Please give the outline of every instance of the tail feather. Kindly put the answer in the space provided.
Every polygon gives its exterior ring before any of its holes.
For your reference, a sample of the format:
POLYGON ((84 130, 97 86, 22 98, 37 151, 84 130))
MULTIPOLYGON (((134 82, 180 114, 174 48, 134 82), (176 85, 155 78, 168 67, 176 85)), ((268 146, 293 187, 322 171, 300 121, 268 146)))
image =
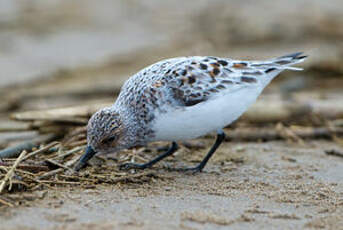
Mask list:
POLYGON ((277 58, 277 59, 281 59, 290 58, 294 59, 298 58, 298 59, 303 57, 307 57, 305 56, 300 56, 304 53, 302 52, 298 52, 294 53, 282 56, 277 58))
POLYGON ((276 76, 275 74, 279 73, 285 69, 299 71, 303 70, 304 69, 297 67, 292 66, 294 65, 303 62, 307 57, 301 52, 296 52, 298 53, 294 53, 282 56, 277 58, 271 59, 264 61, 253 61, 251 62, 251 66, 259 69, 270 75, 276 76))
POLYGON ((298 53, 294 53, 282 56, 277 58, 271 59, 265 62, 268 65, 278 70, 286 70, 284 69, 300 71, 304 69, 297 67, 292 66, 294 65, 304 61, 307 57, 308 56, 303 55, 302 56, 303 52, 296 52, 298 53))
POLYGON ((303 62, 307 57, 306 55, 301 55, 304 53, 302 52, 297 52, 291 54, 282 56, 271 60, 273 64, 275 64, 281 67, 283 68, 281 69, 298 70, 303 70, 302 68, 294 67, 292 65, 303 62))
POLYGON ((284 69, 297 71, 301 71, 304 69, 299 67, 285 66, 287 67, 282 68, 284 69))

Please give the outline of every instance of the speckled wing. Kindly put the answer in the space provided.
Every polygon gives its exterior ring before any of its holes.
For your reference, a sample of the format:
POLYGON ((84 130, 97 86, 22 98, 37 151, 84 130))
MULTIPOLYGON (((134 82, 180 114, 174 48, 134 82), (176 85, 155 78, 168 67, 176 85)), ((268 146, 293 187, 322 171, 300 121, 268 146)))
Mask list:
POLYGON ((165 75, 164 80, 168 81, 167 87, 169 87, 171 96, 177 104, 185 106, 192 106, 220 95, 224 93, 232 92, 241 88, 250 86, 259 82, 257 77, 266 73, 258 68, 253 68, 249 62, 239 62, 226 59, 221 59, 213 57, 194 57, 190 60, 188 60, 167 71, 165 75))
POLYGON ((267 76, 275 75, 284 69, 298 69, 294 67, 290 67, 290 65, 297 63, 304 59, 305 55, 300 57, 301 53, 297 53, 266 61, 239 61, 214 57, 192 57, 185 60, 166 71, 164 78, 154 84, 163 84, 163 80, 167 81, 166 87, 170 87, 170 93, 175 102, 184 106, 192 106, 220 95, 233 92, 242 88, 254 86, 265 81, 267 76))

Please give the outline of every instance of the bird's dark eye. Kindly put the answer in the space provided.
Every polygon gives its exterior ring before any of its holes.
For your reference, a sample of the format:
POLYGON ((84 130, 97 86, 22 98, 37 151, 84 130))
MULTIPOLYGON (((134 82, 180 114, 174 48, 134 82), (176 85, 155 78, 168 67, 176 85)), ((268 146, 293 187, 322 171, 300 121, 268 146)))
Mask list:
POLYGON ((114 142, 116 140, 116 136, 113 136, 108 138, 104 140, 103 139, 103 143, 109 144, 110 143, 114 142))

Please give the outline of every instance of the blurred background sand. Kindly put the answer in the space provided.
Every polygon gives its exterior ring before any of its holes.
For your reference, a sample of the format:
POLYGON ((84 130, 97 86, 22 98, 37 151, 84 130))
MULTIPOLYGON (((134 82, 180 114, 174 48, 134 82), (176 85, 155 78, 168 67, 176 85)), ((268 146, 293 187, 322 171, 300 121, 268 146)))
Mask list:
MULTIPOLYGON (((296 51, 304 51, 311 56, 310 61, 306 62, 307 66, 336 62, 342 57, 343 25, 343 4, 338 0, 321 1, 323 0, 259 1, 230 1, 222 0, 176 1, 172 0, 160 1, 114 1, 102 0, 98 1, 22 0, 3 0, 0 4, 0 85, 4 86, 29 81, 33 79, 48 78, 61 70, 72 70, 87 66, 102 66, 112 61, 139 62, 143 66, 163 58, 184 55, 217 55, 236 58, 261 59, 296 51), (144 61, 134 55, 145 55, 144 61)), ((139 69, 127 70, 133 73, 139 69)))

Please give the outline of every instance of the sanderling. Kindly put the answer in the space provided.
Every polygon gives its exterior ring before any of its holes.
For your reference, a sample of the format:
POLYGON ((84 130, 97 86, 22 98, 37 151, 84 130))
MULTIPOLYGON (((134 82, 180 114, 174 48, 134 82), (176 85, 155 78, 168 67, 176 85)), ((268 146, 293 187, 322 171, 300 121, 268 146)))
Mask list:
POLYGON ((217 138, 213 146, 199 165, 184 170, 201 171, 224 139, 225 135, 222 129, 240 117, 257 98, 269 82, 284 69, 295 70, 302 70, 291 66, 303 61, 306 57, 300 52, 264 61, 243 61, 224 58, 205 56, 181 57, 163 60, 145 68, 127 80, 113 106, 99 110, 90 118, 87 129, 87 137, 88 147, 75 168, 78 170, 84 166, 89 159, 97 153, 113 153, 123 149, 139 146, 155 141, 169 141, 173 143, 167 152, 144 164, 128 163, 120 166, 123 169, 144 169, 150 167, 164 158, 173 154, 178 149, 176 141, 196 138, 217 130, 217 138))

